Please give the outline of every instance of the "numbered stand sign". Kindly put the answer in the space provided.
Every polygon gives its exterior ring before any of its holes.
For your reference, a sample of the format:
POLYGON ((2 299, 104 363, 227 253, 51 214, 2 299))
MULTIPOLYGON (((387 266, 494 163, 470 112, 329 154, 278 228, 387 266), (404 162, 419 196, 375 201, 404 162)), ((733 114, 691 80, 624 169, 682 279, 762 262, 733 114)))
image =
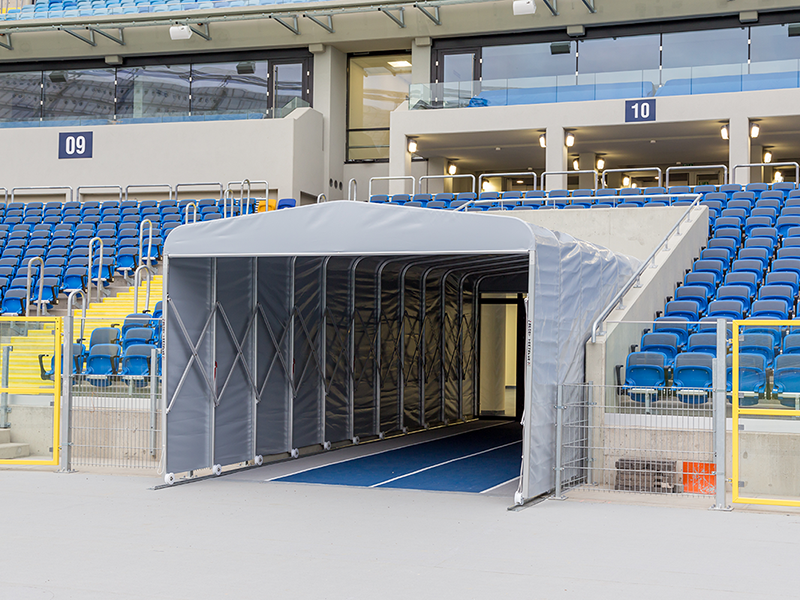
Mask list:
POLYGON ((72 133, 59 133, 58 159, 81 158, 92 158, 93 132, 74 132, 72 133))
POLYGON ((625 122, 647 122, 656 120, 656 105, 654 97, 653 99, 629 100, 625 102, 625 122))

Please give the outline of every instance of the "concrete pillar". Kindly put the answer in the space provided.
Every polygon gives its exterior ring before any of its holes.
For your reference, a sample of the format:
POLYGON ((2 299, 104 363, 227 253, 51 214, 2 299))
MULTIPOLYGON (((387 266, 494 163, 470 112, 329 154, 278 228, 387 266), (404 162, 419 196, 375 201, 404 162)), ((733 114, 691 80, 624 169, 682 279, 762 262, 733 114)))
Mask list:
POLYGON ((321 44, 315 44, 308 47, 314 56, 313 83, 313 107, 323 115, 323 188, 318 192, 324 192, 329 200, 346 197, 346 187, 341 191, 330 186, 330 181, 343 182, 346 142, 346 138, 347 60, 346 54, 332 47, 321 44))
MULTIPOLYGON (((428 159, 427 166, 428 164, 427 175, 447 175, 447 168, 449 164, 448 160, 444 157, 433 157, 428 159)), ((452 179, 434 179, 427 181, 427 185, 422 186, 426 188, 427 193, 434 194, 452 191, 452 179)))
MULTIPOLYGON (((546 155, 546 172, 552 172, 567 171, 568 167, 568 150, 565 144, 565 132, 562 126, 548 126, 546 133, 547 142, 546 155)), ((567 189, 567 175, 549 175, 547 179, 540 187, 547 190, 562 189, 567 189)))
POLYGON ((411 49, 412 59, 411 84, 430 84, 432 80, 431 75, 431 37, 422 37, 413 39, 411 49))
POLYGON ((505 415, 505 381, 506 377, 505 364, 506 304, 485 304, 481 306, 480 345, 480 406, 482 414, 491 415, 505 415))
MULTIPOLYGON (((772 168, 768 167, 754 167, 750 169, 750 182, 762 182, 771 183, 772 179, 772 168)), ((763 162, 763 157, 764 149, 762 145, 751 144, 751 162, 756 163, 763 162)))
MULTIPOLYGON (((389 176, 394 177, 408 176, 412 174, 411 165, 411 155, 407 150, 407 145, 408 141, 406 133, 398 127, 394 126, 391 119, 390 131, 389 166, 389 176)), ((390 194, 408 193, 412 193, 412 186, 410 180, 399 180, 395 181, 389 181, 388 189, 390 194)))
MULTIPOLYGON (((579 164, 580 170, 596 170, 596 163, 598 156, 594 153, 583 153, 579 155, 579 164)), ((594 189, 595 183, 595 177, 591 174, 579 174, 579 189, 594 189)))
POLYGON ((729 124, 729 174, 732 183, 738 183, 744 186, 750 182, 750 169, 746 168, 737 169, 734 175, 734 166, 738 164, 748 164, 752 162, 749 132, 749 117, 739 115, 731 118, 729 124))

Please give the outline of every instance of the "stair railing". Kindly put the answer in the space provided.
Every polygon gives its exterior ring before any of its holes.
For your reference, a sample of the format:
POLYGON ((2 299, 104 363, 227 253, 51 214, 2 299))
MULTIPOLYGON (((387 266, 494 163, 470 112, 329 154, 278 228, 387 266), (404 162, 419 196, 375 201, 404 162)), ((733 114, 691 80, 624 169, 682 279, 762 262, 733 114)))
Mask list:
POLYGON ((93 251, 95 242, 99 242, 99 262, 97 288, 97 301, 101 301, 102 276, 102 272, 104 265, 103 261, 104 255, 104 243, 102 239, 98 237, 95 237, 90 240, 89 244, 87 274, 87 302, 91 302, 91 293, 93 277, 92 275, 93 263, 93 251))
POLYGON ((37 317, 42 316, 43 298, 43 282, 44 276, 43 272, 44 264, 44 260, 39 256, 27 260, 26 297, 26 306, 25 315, 26 317, 30 316, 30 308, 32 281, 32 269, 34 262, 38 262, 39 274, 39 289, 37 305, 37 317))

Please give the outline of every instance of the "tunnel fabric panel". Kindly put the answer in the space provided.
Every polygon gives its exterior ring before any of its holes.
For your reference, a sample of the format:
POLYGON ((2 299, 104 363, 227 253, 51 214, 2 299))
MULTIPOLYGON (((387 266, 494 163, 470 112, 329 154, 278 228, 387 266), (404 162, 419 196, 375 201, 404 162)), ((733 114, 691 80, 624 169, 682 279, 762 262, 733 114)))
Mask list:
POLYGON ((255 259, 229 258, 215 258, 216 294, 215 348, 214 353, 216 367, 215 386, 216 402, 214 422, 215 437, 214 460, 215 464, 230 464, 247 460, 252 457, 254 402, 253 368, 255 364, 252 326, 255 318, 255 279, 253 275, 255 259))
POLYGON ((210 283, 212 276, 212 258, 196 258, 192 259, 173 259, 180 264, 173 274, 175 287, 165 305, 166 322, 170 332, 165 344, 172 362, 172 370, 165 371, 164 386, 168 400, 165 406, 167 411, 166 444, 170 449, 169 468, 176 472, 193 469, 212 464, 213 395, 207 375, 213 364, 213 297, 213 287, 210 283))
MULTIPOLYGON (((523 458, 524 495, 531 497, 552 489, 554 456, 553 427, 556 383, 581 381, 583 372, 583 346, 591 319, 633 272, 635 260, 507 216, 379 206, 367 203, 333 202, 319 205, 182 226, 173 231, 165 245, 167 276, 164 298, 181 298, 176 314, 201 330, 217 285, 206 258, 206 269, 177 274, 202 257, 228 258, 245 261, 257 256, 256 387, 256 454, 278 454, 306 445, 429 425, 474 413, 478 374, 475 369, 478 318, 475 303, 483 281, 503 282, 514 293, 532 291, 529 329, 532 364, 526 381, 527 453, 523 458), (346 348, 347 360, 337 370, 335 356, 346 348), (335 280, 341 294, 329 290, 335 280)), ((165 401, 171 408, 167 418, 167 471, 178 472, 211 466, 210 444, 239 452, 243 443, 217 437, 248 438, 252 425, 243 414, 238 427, 213 428, 213 411, 197 407, 204 379, 213 379, 213 362, 208 355, 189 371, 194 396, 176 387, 191 354, 177 343, 167 343, 165 401)), ((176 337, 175 319, 168 318, 168 341, 176 337)), ((223 295, 219 307, 229 312, 235 301, 223 295)), ((235 369, 235 378, 246 379, 244 369, 235 369)))

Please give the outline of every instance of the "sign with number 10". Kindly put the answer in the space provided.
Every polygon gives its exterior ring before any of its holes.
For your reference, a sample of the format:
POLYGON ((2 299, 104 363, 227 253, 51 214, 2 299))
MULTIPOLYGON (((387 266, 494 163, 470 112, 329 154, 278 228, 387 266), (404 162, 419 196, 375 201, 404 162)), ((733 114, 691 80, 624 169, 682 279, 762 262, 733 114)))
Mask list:
POLYGON ((655 98, 650 99, 634 100, 625 101, 625 122, 644 122, 656 120, 656 111, 655 98))

